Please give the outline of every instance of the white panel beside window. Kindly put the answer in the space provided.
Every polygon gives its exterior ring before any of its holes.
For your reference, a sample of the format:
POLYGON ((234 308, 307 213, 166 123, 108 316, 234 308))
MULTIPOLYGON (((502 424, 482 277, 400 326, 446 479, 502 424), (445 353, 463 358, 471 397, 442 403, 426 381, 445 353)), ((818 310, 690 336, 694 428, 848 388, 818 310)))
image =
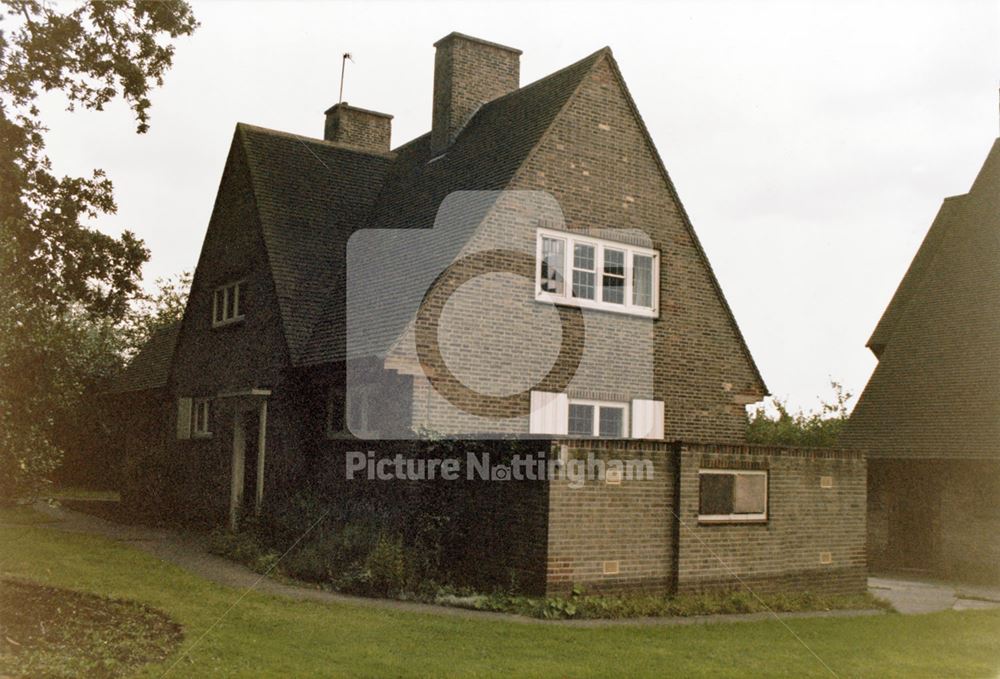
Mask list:
POLYGON ((207 398, 197 398, 193 400, 193 419, 192 436, 207 437, 211 436, 211 420, 210 416, 211 410, 211 400, 207 398))
POLYGON ((179 397, 178 402, 177 429, 177 439, 189 439, 191 435, 192 403, 192 399, 188 397, 179 397))
POLYGON ((564 393, 532 391, 530 397, 530 408, 529 433, 536 434, 566 435, 568 419, 568 396, 564 393))
POLYGON ((582 234, 540 228, 537 233, 536 300, 558 304, 565 304, 653 318, 658 315, 659 271, 660 260, 658 252, 652 249, 590 237, 582 234))
POLYGON ((640 399, 634 399, 632 403, 632 438, 639 439, 653 439, 660 440, 664 438, 664 401, 640 399))

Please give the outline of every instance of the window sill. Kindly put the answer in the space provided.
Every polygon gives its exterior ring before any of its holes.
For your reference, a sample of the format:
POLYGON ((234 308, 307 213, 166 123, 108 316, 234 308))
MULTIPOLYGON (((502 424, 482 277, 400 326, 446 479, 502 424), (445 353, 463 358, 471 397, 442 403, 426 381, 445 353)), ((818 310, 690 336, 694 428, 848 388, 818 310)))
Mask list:
POLYGON ((213 321, 212 326, 213 329, 229 327, 235 325, 237 325, 244 322, 246 316, 239 316, 239 317, 217 322, 213 321))
POLYGON ((193 432, 191 435, 191 439, 203 440, 207 439, 211 439, 214 435, 210 432, 193 432))
POLYGON ((736 516, 699 516, 697 520, 699 525, 766 525, 769 517, 765 516, 753 515, 755 516, 745 518, 736 516))
POLYGON ((536 293, 534 301, 538 303, 554 306, 563 306, 610 313, 614 314, 654 320, 659 320, 659 313, 658 309, 627 308, 619 305, 549 295, 548 293, 536 293))

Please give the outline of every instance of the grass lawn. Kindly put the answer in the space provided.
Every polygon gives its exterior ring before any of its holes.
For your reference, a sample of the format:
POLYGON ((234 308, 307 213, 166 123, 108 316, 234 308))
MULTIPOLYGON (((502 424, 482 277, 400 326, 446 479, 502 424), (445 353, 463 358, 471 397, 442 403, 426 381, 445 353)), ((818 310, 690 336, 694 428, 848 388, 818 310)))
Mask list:
MULTIPOLYGON (((468 620, 354 606, 293 602, 252 593, 233 606, 242 592, 211 584, 135 549, 95 537, 63 533, 22 514, 0 513, 0 576, 24 578, 45 584, 142 602, 163 611, 185 627, 180 650, 165 663, 145 666, 141 676, 160 676, 171 667, 170 676, 494 676, 551 676, 834 677, 780 622, 660 627, 616 627, 593 629, 468 620)), ((906 617, 893 614, 871 618, 790 620, 785 622, 839 677, 997 677, 1000 672, 1000 611, 970 611, 906 617)))

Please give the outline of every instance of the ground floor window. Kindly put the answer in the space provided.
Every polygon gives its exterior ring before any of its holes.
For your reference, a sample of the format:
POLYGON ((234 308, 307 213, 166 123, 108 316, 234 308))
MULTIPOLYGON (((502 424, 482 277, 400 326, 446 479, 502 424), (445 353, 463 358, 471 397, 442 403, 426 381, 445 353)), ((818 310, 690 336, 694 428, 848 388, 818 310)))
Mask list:
POLYGON ((768 472, 760 470, 701 469, 699 473, 699 521, 763 521, 767 519, 767 506, 768 472))
POLYGON ((192 433, 197 436, 211 436, 210 415, 210 399, 204 398, 195 398, 193 404, 193 426, 192 433))
POLYGON ((568 410, 568 435, 573 436, 599 437, 606 438, 627 438, 628 404, 620 403, 578 400, 570 400, 568 410))

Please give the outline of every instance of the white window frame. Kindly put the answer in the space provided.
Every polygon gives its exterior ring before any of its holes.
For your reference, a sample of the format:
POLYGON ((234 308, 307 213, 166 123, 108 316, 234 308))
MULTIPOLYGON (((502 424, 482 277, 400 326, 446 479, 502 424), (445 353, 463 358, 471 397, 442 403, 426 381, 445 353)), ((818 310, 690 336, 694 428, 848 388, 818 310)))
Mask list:
POLYGON ((213 291, 212 302, 212 327, 218 327, 243 321, 245 317, 242 306, 242 290, 245 286, 246 278, 215 287, 213 291), (227 316, 230 290, 234 296, 233 308, 235 315, 227 316), (220 318, 219 309, 220 299, 222 307, 222 313, 220 318))
POLYGON ((212 435, 210 424, 211 422, 211 398, 194 398, 192 404, 191 430, 192 436, 204 438, 211 437, 212 435))
POLYGON ((659 311, 660 263, 659 252, 653 249, 552 229, 538 229, 536 235, 535 300, 542 302, 575 306, 651 318, 657 318, 659 311), (593 300, 573 297, 573 265, 574 247, 578 244, 595 247, 595 295, 593 300), (542 238, 563 240, 563 294, 543 291, 541 286, 542 252, 542 238), (604 248, 625 251, 625 280, 624 303, 620 304, 603 301, 604 248), (652 308, 633 304, 633 262, 636 255, 652 257, 652 308))
POLYGON ((344 432, 359 438, 377 438, 380 432, 370 429, 371 402, 378 396, 378 384, 359 384, 350 386, 345 400, 344 415, 344 432), (362 426, 356 431, 350 426, 355 413, 363 419, 362 426))
POLYGON ((699 469, 698 499, 699 507, 698 521, 705 523, 759 523, 768 521, 769 497, 769 474, 768 470, 720 469, 708 468, 710 469, 699 469), (760 476, 764 477, 764 512, 760 513, 720 514, 700 514, 701 494, 701 476, 706 475, 724 475, 739 475, 760 476))
POLYGON ((569 410, 573 405, 594 406, 594 415, 592 428, 592 432, 588 437, 597 438, 601 438, 609 440, 621 440, 630 438, 630 404, 626 402, 605 401, 585 399, 574 399, 570 398, 568 402, 567 413, 567 434, 570 436, 582 436, 578 434, 569 433, 569 410), (622 409, 623 413, 622 432, 620 437, 604 437, 600 436, 600 408, 611 408, 622 409))

